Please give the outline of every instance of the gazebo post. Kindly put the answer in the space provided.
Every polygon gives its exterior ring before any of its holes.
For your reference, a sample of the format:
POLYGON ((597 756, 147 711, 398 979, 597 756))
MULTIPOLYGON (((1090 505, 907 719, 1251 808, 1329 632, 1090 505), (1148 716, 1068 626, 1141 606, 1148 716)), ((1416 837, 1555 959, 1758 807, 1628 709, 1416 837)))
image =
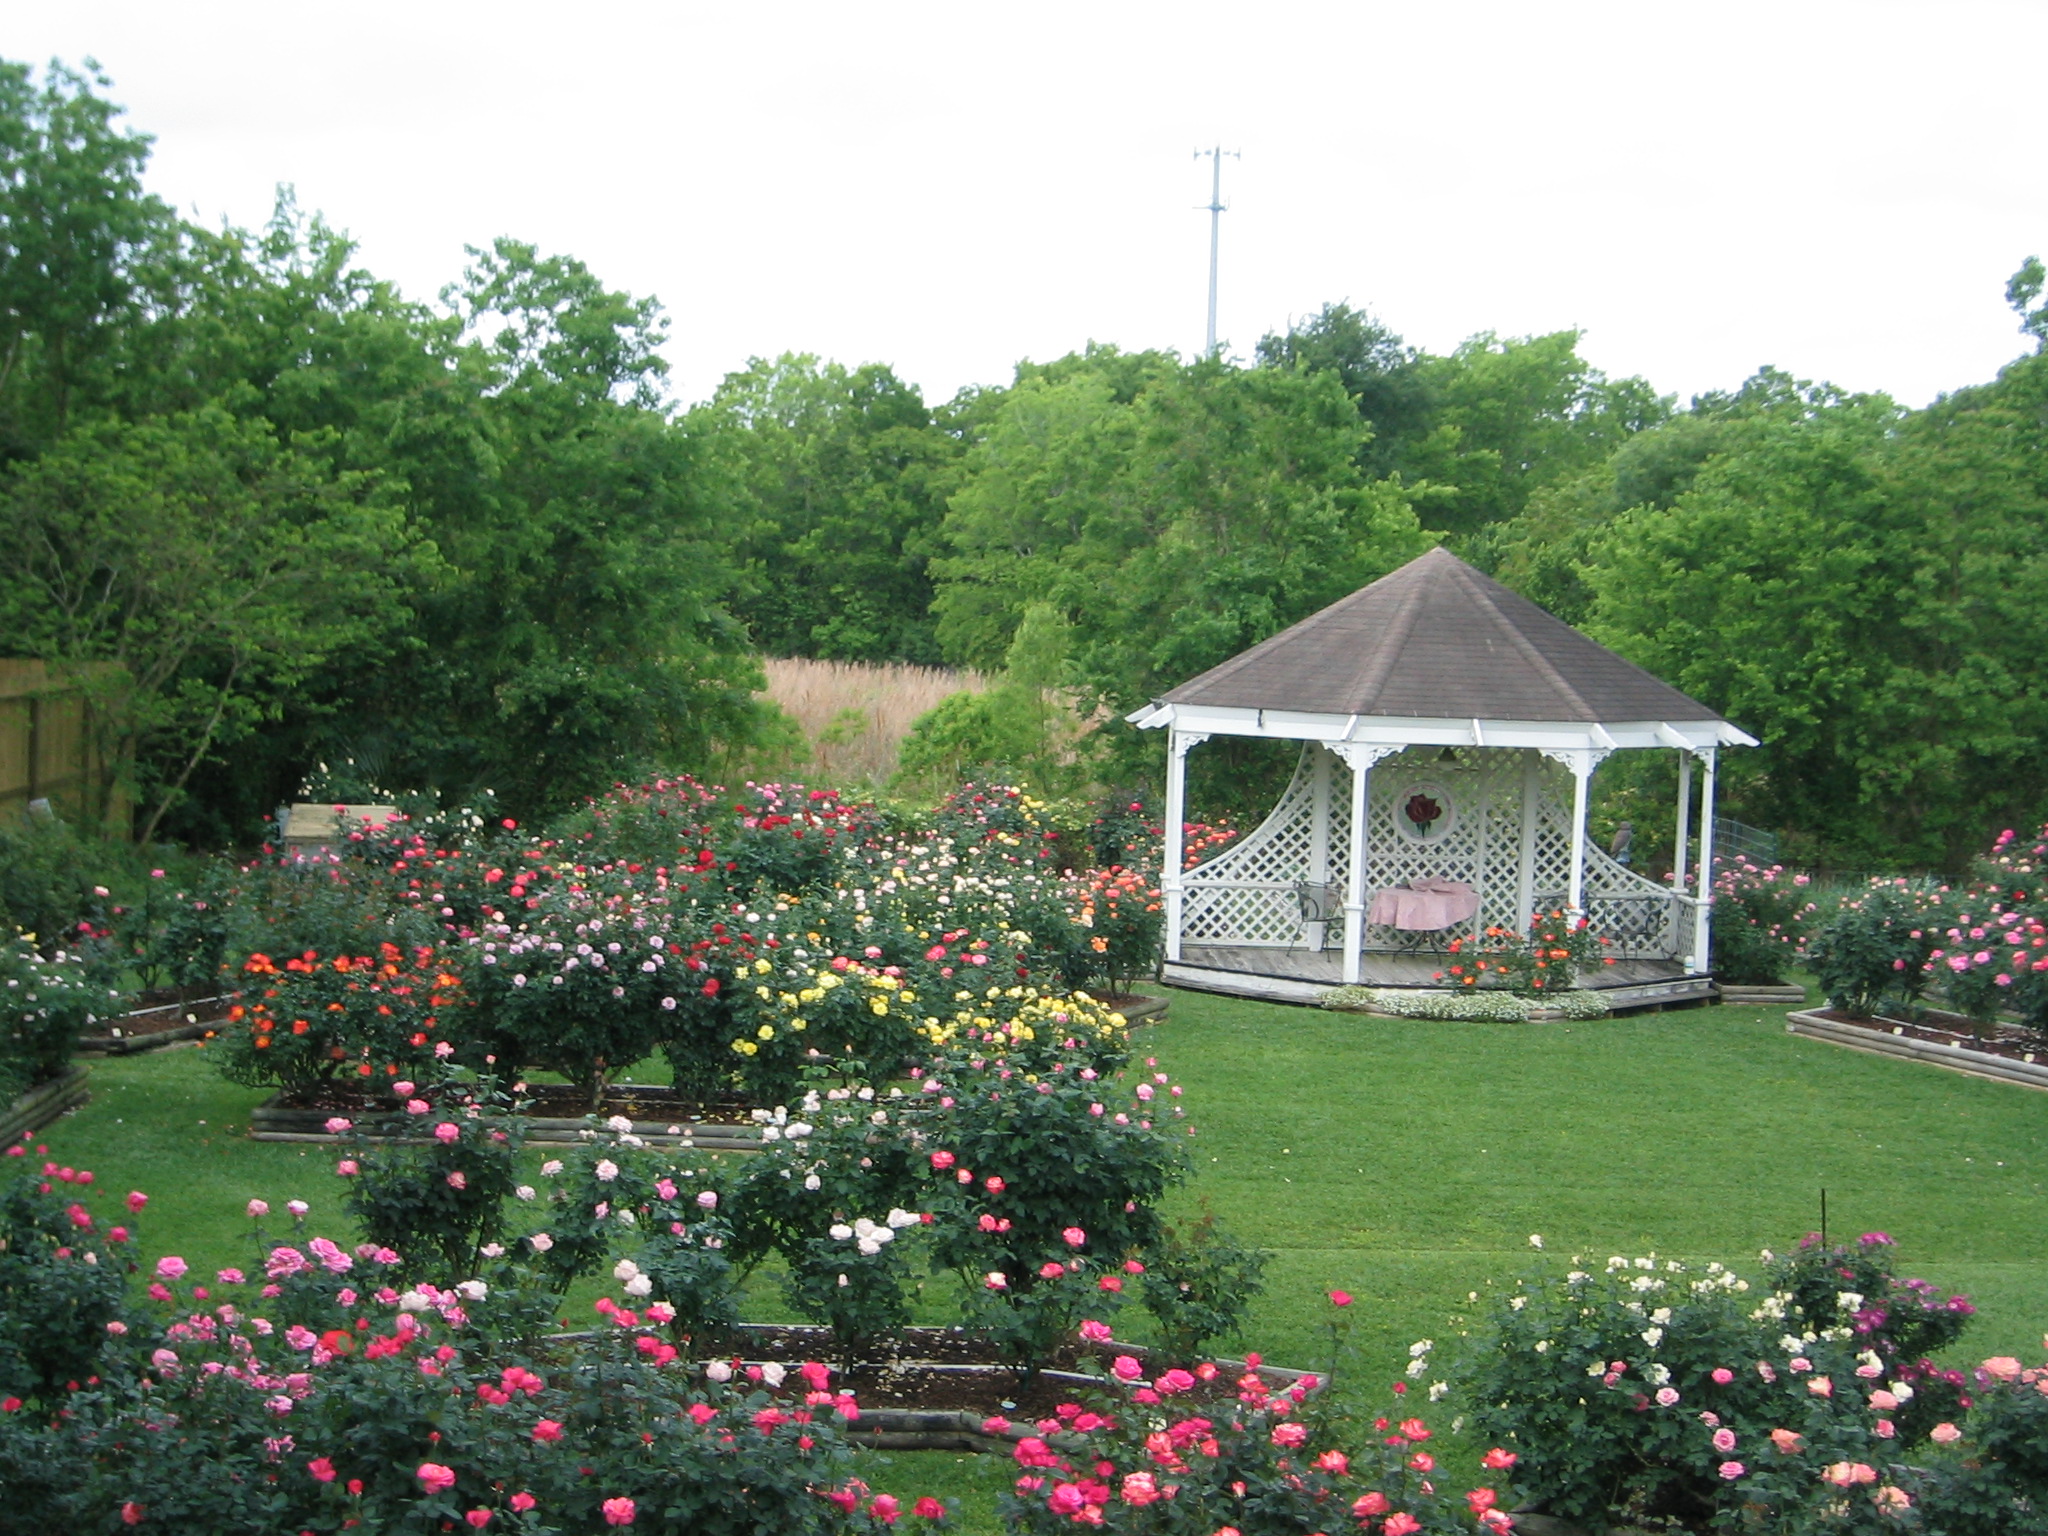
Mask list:
POLYGON ((1717 772, 1717 749, 1710 747, 1702 753, 1704 766, 1702 783, 1700 841, 1694 944, 1691 969, 1698 971, 1705 969, 1710 960, 1712 873, 1714 853, 1714 801, 1717 772))
POLYGON ((1590 778, 1596 761, 1589 751, 1573 750, 1570 763, 1574 784, 1574 799, 1567 906, 1571 918, 1576 919, 1584 917, 1584 883, 1590 778))
POLYGON ((1169 751, 1161 886, 1166 910, 1166 959, 1177 963, 1182 957, 1182 934, 1184 898, 1184 852, 1186 755, 1193 746, 1207 739, 1207 734, 1173 729, 1169 733, 1169 751))
POLYGON ((1349 833, 1349 873, 1345 896, 1345 945, 1343 977, 1345 985, 1355 985, 1361 980, 1368 869, 1368 851, 1369 777, 1373 756, 1365 751, 1345 754, 1353 757, 1349 833))
POLYGON ((1315 910, 1319 915, 1318 920, 1304 922, 1310 949, 1320 952, 1325 948, 1328 911, 1325 893, 1330 879, 1330 837, 1331 827, 1332 755, 1318 743, 1311 743, 1308 750, 1313 751, 1311 827, 1308 874, 1308 884, 1318 888, 1315 910))
POLYGON ((1672 880, 1674 890, 1681 895, 1686 894, 1689 847, 1692 786, 1692 753, 1688 750, 1679 753, 1678 793, 1674 847, 1674 868, 1672 880))
MULTIPOLYGON (((1687 873, 1690 853, 1692 776, 1692 754, 1690 750, 1681 750, 1679 754, 1678 791, 1672 877, 1672 889, 1678 896, 1686 896, 1688 887, 1687 873)), ((1697 953, 1689 952, 1685 958, 1685 968, 1689 973, 1700 970, 1697 953)), ((1697 943, 1697 924, 1691 942, 1697 943)))

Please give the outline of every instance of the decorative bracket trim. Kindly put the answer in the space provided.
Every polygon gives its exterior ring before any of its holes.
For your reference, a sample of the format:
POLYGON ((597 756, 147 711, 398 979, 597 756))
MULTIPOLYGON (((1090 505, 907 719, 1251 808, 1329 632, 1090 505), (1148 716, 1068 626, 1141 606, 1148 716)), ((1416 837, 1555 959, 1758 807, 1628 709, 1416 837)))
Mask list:
POLYGON ((1406 749, 1401 745, 1376 745, 1360 743, 1334 742, 1326 744, 1328 749, 1342 760, 1355 772, 1366 771, 1379 761, 1406 749))
POLYGON ((1536 749, 1544 756, 1561 764, 1576 776, 1589 776, 1611 753, 1612 749, 1597 747, 1570 747, 1560 748, 1545 747, 1536 749))
POLYGON ((1171 745, 1174 755, 1184 757, 1191 748, 1210 739, 1210 733, 1205 732, 1183 731, 1177 730, 1171 733, 1171 745))

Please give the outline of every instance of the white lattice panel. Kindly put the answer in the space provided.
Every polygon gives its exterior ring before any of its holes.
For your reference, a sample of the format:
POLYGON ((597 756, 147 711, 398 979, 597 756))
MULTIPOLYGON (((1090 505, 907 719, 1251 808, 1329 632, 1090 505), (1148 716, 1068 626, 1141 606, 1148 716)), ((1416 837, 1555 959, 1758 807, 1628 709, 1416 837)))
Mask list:
MULTIPOLYGON (((1532 909, 1562 906, 1570 886, 1572 785, 1570 775, 1560 764, 1521 749, 1415 747, 1383 759, 1370 770, 1368 810, 1368 875, 1364 896, 1423 877, 1466 881, 1481 895, 1481 905, 1471 923, 1424 935, 1370 926, 1365 937, 1368 949, 1440 949, 1452 939, 1490 925, 1520 929, 1532 909), (1420 842, 1403 834, 1398 821, 1406 798, 1422 782, 1442 788, 1455 809, 1449 826, 1435 839, 1420 842), (1524 836, 1525 801, 1533 812, 1533 835, 1524 836)), ((1238 845, 1186 874, 1182 932, 1185 943, 1292 947, 1307 940, 1296 888, 1314 880, 1317 762, 1324 749, 1310 744, 1272 814, 1238 845)), ((1667 958, 1683 953, 1689 936, 1690 904, 1589 846, 1585 884, 1587 912, 1596 928, 1613 939, 1616 958, 1667 958)), ((1349 889, 1349 768, 1329 760, 1327 884, 1340 893, 1349 889)), ((1342 924, 1332 922, 1331 943, 1342 924)))

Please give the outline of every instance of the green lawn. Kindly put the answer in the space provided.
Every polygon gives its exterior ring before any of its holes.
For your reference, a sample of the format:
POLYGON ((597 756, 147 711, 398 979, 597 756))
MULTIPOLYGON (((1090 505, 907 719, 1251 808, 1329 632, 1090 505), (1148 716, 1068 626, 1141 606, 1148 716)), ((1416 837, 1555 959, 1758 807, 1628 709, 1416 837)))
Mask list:
MULTIPOLYGON (((1139 1047, 1186 1086, 1194 1170, 1175 1207, 1209 1204, 1244 1239, 1274 1251, 1268 1287, 1244 1342, 1279 1363, 1321 1365, 1329 1287, 1348 1289, 1365 1380, 1392 1381, 1415 1338, 1452 1339, 1474 1309, 1469 1297, 1535 1263, 1646 1252, 1753 1269, 1758 1247, 1789 1245, 1818 1224, 1820 1189, 1827 1189, 1831 1236, 1881 1229, 1898 1240, 1901 1269, 1973 1295, 1982 1310, 1963 1352, 2031 1355, 2048 1325, 2048 1096, 1787 1035, 1782 1010, 1714 1008, 1563 1025, 1481 1025, 1389 1020, 1177 993, 1169 1022, 1141 1031, 1139 1047)), ((198 1267, 246 1261, 244 1202, 305 1197, 331 1232, 339 1194, 329 1150, 246 1141, 247 1112, 263 1095, 220 1083, 200 1050, 97 1063, 92 1103, 41 1137, 58 1160, 95 1169, 103 1183, 152 1193, 144 1237, 152 1254, 173 1246, 198 1267)), ((966 1496, 965 1530, 986 1530, 1002 1468, 951 1455, 898 1456, 875 1480, 898 1490, 966 1496)))

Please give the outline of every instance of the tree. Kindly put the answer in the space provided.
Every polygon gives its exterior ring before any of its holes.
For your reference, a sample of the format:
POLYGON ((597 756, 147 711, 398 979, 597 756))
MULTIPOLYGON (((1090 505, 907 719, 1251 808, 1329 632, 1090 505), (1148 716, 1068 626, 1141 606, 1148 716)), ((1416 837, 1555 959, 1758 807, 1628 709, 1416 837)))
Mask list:
POLYGON ((1496 577, 1569 624, 1581 625, 1591 617, 1594 599, 1588 579, 1593 546, 1618 515, 1633 508, 1667 509, 1693 485, 1703 467, 1718 456, 1744 454, 1755 437, 1777 424, 1817 423, 1836 408, 1873 406, 1881 412, 1890 408, 1873 397, 1853 396, 1826 384, 1815 385, 1767 366, 1732 393, 1710 393, 1695 398, 1689 411, 1624 437, 1605 460, 1534 490, 1521 513, 1489 529, 1481 542, 1496 577))
POLYGON ((131 425, 108 420, 75 429, 33 463, 14 466, 0 488, 0 629, 83 691, 108 780, 99 787, 102 814, 119 784, 148 798, 141 836, 151 838, 203 760, 279 714, 284 694, 337 656, 374 657, 403 622, 402 593, 431 569, 431 556, 376 476, 334 473, 318 454, 278 441, 265 423, 213 407, 131 425))
POLYGON ((150 140, 116 125, 121 110, 93 93, 109 83, 90 62, 84 74, 52 62, 38 86, 27 66, 0 60, 0 457, 16 458, 61 434, 69 421, 79 381, 134 305, 136 282, 132 264, 174 224, 166 205, 142 192, 140 179, 150 140))
POLYGON ((1370 434, 1361 444, 1357 457, 1362 472, 1373 479, 1400 471, 1406 450, 1429 430, 1432 410, 1420 353, 1406 345, 1400 336, 1368 313, 1341 303, 1325 304, 1318 314, 1297 324, 1284 334, 1268 334, 1257 344, 1256 355, 1262 366, 1333 373, 1356 407, 1370 434))
MULTIPOLYGON (((966 456, 944 528, 953 553, 937 563, 939 634, 951 658, 988 668, 1005 657, 1029 611, 1070 647, 1062 682, 1079 690, 1085 708, 1121 712, 1225 659, 1398 565, 1425 547, 1412 510, 1397 483, 1363 481, 1352 456, 1362 433, 1354 406, 1330 372, 1235 368, 1215 360, 1149 363, 1142 388, 1124 400, 1118 383, 1131 372, 1118 357, 1113 370, 1091 368, 1084 357, 1019 380, 966 456)), ((1121 771, 1149 772, 1157 755, 1125 733, 1107 736, 1132 758, 1121 771)), ((1231 768, 1221 751, 1210 756, 1219 774, 1231 768)))
POLYGON ((1417 502, 1426 526, 1468 540, 1521 513, 1534 492, 1602 462, 1632 435, 1667 418, 1671 404, 1638 378, 1611 381, 1577 354, 1578 332, 1566 331, 1539 337, 1502 339, 1488 332, 1472 337, 1448 357, 1425 357, 1419 370, 1432 404, 1432 429, 1404 453, 1399 467, 1407 479, 1427 483, 1433 490, 1417 502))
POLYGON ((406 481, 420 527, 434 539, 449 572, 415 600, 417 646, 351 699, 330 733, 331 750, 376 758, 395 779, 457 795, 491 787, 522 816, 554 809, 652 766, 688 766, 747 729, 759 672, 723 603, 732 588, 726 533, 731 521, 726 489, 701 435, 685 430, 660 402, 662 315, 656 303, 606 289, 581 263, 505 239, 474 255, 465 279, 444 297, 463 325, 464 340, 440 352, 441 378, 385 406, 387 464, 406 481))
POLYGON ((877 363, 853 370, 792 353, 727 376, 712 400, 690 415, 691 429, 712 433, 732 463, 738 486, 736 554, 744 588, 734 607, 766 653, 846 660, 936 662, 939 653, 930 615, 932 589, 927 567, 941 516, 946 476, 958 453, 958 439, 938 426, 917 390, 877 363))
POLYGON ((1594 636, 1762 738, 1758 752, 1729 754, 1725 779, 1732 808, 1758 824, 1806 834, 1805 853, 1874 868, 1885 861, 1877 844, 1894 832, 1866 768, 1889 728, 1879 706, 1892 668, 1886 646, 1902 621, 1902 592, 1911 566, 1914 529, 1883 483, 1878 455, 1898 413, 1883 397, 1870 397, 1805 418, 1767 417, 1739 439, 1740 451, 1715 454, 1666 506, 1641 505, 1618 514, 1590 544, 1587 580, 1594 597, 1589 630, 1594 636))
POLYGON ((2030 256, 2009 281, 2006 293, 2007 302, 2022 318, 2022 330, 2033 337, 2038 348, 2048 348, 2048 303, 2036 304, 2048 283, 2048 271, 2038 256, 2030 256))

